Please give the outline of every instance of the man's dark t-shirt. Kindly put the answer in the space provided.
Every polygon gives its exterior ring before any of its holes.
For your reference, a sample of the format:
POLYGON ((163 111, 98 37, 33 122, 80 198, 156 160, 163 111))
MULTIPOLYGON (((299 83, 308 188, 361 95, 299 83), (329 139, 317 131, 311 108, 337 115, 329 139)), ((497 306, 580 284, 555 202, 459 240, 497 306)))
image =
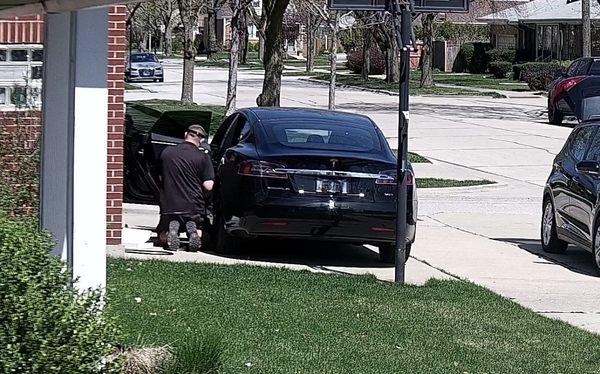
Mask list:
POLYGON ((205 201, 202 184, 206 181, 210 180, 214 180, 214 171, 212 163, 208 154, 198 149, 194 144, 185 141, 177 146, 166 148, 161 154, 162 176, 161 205, 161 214, 182 214, 191 215, 204 214, 205 208, 205 201))

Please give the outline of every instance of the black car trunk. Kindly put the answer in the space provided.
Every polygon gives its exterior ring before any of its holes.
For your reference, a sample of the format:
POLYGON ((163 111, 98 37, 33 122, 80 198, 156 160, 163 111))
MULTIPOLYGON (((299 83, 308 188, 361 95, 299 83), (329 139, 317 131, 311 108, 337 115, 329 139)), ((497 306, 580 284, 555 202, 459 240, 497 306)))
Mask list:
POLYGON ((328 199, 334 197, 338 200, 381 201, 388 200, 393 197, 394 187, 395 165, 377 160, 363 159, 355 157, 290 156, 284 156, 267 159, 283 173, 287 174, 288 179, 264 179, 268 190, 272 193, 276 191, 286 191, 294 195, 321 196, 328 199))

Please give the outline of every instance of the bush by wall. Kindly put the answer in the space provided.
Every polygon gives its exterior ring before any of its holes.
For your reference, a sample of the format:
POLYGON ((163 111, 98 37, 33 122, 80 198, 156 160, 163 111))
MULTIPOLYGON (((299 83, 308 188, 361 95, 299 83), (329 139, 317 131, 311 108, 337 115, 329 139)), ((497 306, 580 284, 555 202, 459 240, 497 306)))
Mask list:
POLYGON ((547 90, 550 83, 559 75, 564 71, 564 67, 560 63, 554 62, 531 62, 516 66, 513 70, 520 80, 527 82, 531 90, 547 90))
POLYGON ((487 59, 489 63, 496 62, 505 62, 514 63, 516 56, 516 50, 512 49, 504 48, 494 48, 487 51, 486 52, 487 59))
POLYGON ((506 78, 513 69, 513 66, 511 62, 502 61, 499 61, 495 62, 491 62, 489 65, 489 71, 493 74, 495 78, 501 79, 506 78))
POLYGON ((118 362, 108 365, 102 365, 102 359, 115 351, 116 331, 112 324, 103 316, 99 292, 81 294, 72 286, 69 273, 64 270, 64 265, 58 258, 48 255, 52 245, 49 236, 39 232, 32 224, 0 216, 0 322, 0 373, 108 373, 118 369, 118 362))
MULTIPOLYGON (((369 74, 373 75, 377 75, 385 73, 385 59, 383 54, 378 46, 374 46, 369 49, 370 59, 369 57, 370 65, 370 69, 369 74)), ((363 64, 363 53, 362 48, 357 48, 350 51, 347 55, 347 66, 349 70, 356 74, 360 74, 362 70, 363 64)))

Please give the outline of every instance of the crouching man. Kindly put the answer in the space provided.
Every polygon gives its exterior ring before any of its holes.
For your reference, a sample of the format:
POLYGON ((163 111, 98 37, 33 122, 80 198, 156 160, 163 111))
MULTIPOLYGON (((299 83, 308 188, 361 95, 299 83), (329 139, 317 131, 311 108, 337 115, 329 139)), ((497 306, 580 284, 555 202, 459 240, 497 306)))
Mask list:
POLYGON ((209 154, 198 147, 207 139, 207 135, 203 127, 199 125, 191 125, 185 134, 184 142, 176 146, 165 149, 161 155, 161 166, 162 184, 160 194, 161 217, 157 228, 161 242, 165 244, 167 249, 177 251, 180 245, 179 233, 185 231, 189 239, 189 247, 192 252, 201 249, 203 222, 206 213, 205 194, 213 189, 214 181, 214 171, 209 154))

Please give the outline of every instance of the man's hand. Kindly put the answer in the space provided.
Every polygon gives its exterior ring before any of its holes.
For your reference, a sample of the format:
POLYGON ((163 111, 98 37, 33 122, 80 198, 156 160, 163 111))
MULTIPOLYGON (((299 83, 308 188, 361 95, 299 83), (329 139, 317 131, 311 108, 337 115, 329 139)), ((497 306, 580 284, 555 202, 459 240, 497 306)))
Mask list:
POLYGON ((203 182, 203 188, 207 191, 212 191, 212 190, 214 186, 214 181, 210 180, 203 182))

